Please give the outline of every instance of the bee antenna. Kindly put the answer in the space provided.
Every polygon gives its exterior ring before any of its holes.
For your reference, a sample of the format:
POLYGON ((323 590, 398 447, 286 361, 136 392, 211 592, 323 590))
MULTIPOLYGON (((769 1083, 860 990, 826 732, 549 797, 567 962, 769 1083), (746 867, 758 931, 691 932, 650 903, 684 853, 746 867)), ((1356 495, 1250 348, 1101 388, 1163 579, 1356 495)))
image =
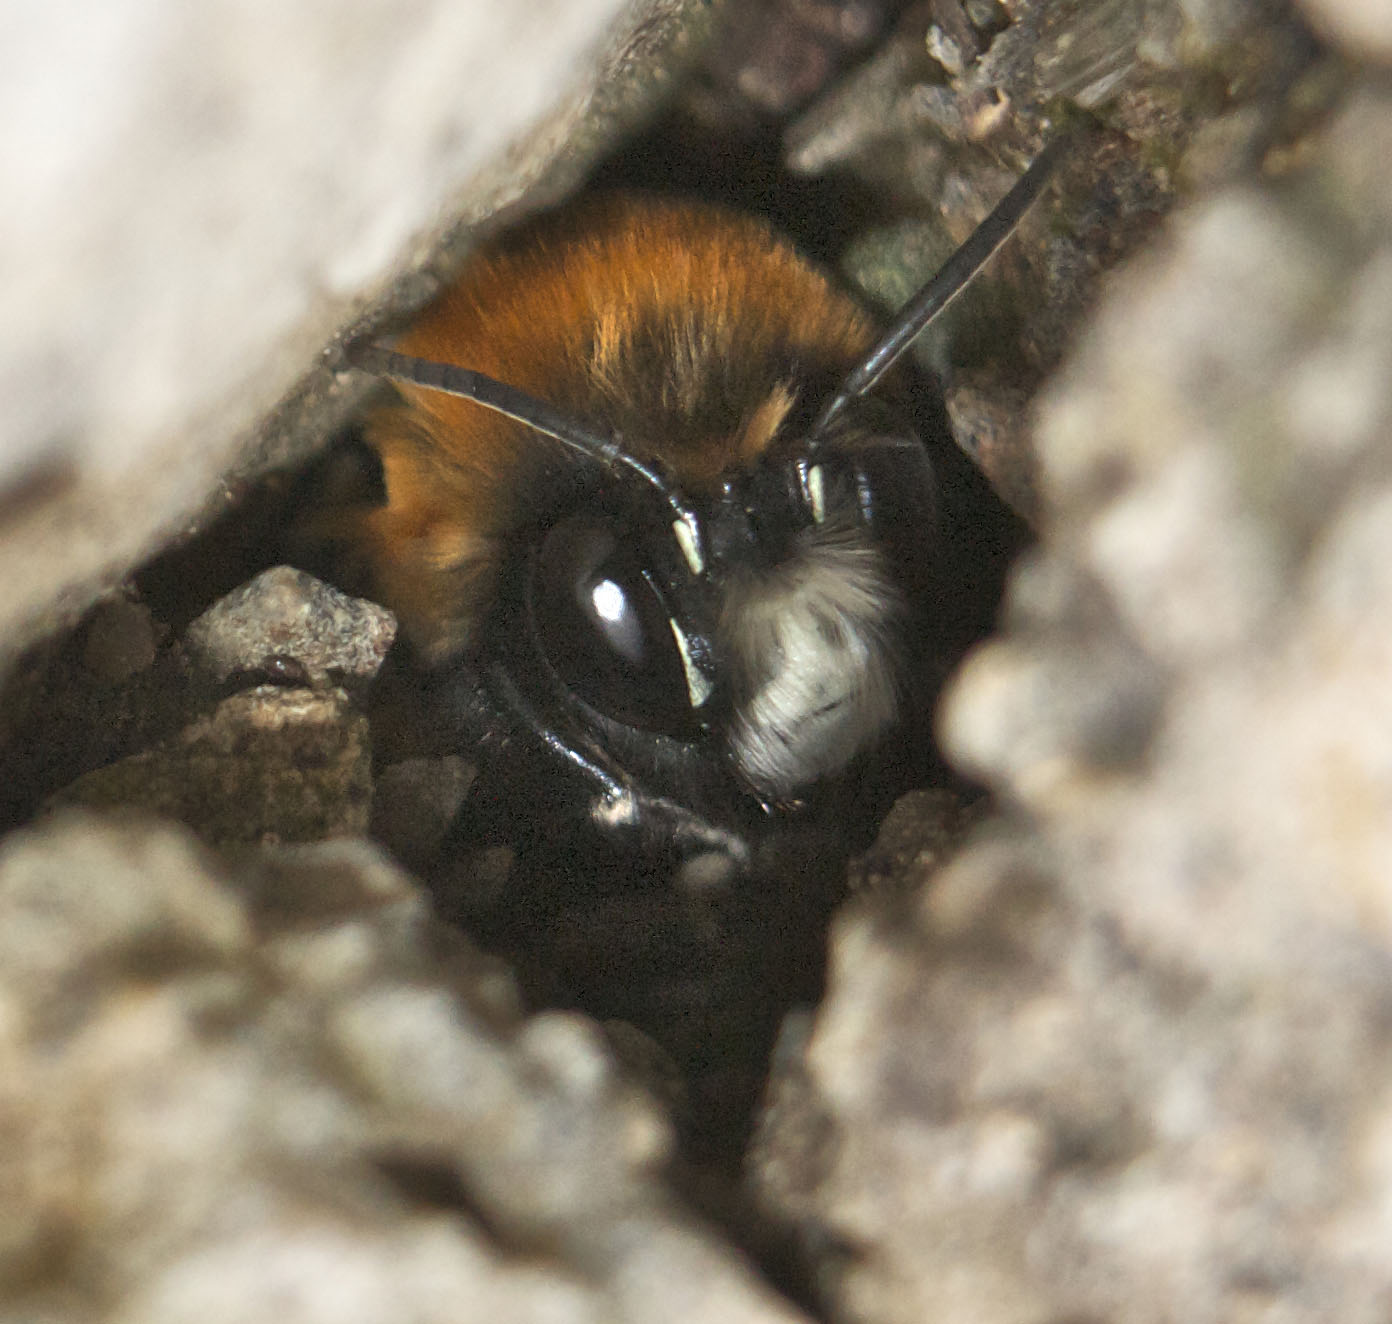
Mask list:
POLYGON ((822 434, 849 404, 872 389, 935 317, 962 291, 1009 236, 1047 184, 1070 136, 1061 134, 1044 147, 1020 179, 943 266, 902 309, 891 328, 847 377, 818 417, 811 433, 822 434))
POLYGON ((665 477, 624 450, 615 434, 591 430, 526 392, 477 371, 399 353, 377 345, 364 345, 349 352, 354 365, 375 375, 462 397, 503 415, 557 441, 570 450, 600 463, 611 474, 632 476, 653 488, 678 515, 685 517, 686 509, 665 477))

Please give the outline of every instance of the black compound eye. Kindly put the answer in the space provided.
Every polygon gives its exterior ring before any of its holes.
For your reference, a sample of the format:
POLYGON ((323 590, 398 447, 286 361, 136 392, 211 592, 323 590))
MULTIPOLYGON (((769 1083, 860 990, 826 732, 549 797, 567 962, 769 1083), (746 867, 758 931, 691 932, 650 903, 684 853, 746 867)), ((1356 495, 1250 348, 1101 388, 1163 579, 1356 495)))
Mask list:
POLYGON ((673 629, 656 588, 617 533, 601 524, 578 518, 559 523, 545 535, 536 560, 531 595, 532 618, 541 650, 558 676, 580 699, 608 717, 632 726, 673 735, 687 735, 693 722, 685 674, 673 629))

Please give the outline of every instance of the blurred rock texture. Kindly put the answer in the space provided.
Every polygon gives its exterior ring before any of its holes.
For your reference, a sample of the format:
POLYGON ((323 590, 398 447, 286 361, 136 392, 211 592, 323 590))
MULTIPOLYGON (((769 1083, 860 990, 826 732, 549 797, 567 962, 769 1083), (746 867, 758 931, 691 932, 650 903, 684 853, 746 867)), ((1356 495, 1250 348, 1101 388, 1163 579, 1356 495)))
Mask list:
MULTIPOLYGON (((808 1047, 780 1082, 781 1110, 805 1119, 797 1131, 767 1127, 755 1165, 771 1205, 802 1223, 832 1318, 883 1321, 1377 1321, 1392 1303, 1392 1031, 1392 449, 1392 187, 1392 104, 1378 78, 1349 67, 1337 109, 1286 159, 1201 192, 1113 285, 1042 405, 1035 437, 1044 538, 1016 576, 1002 635, 967 664, 941 719, 948 751, 995 789, 1008 810, 955 861, 891 901, 857 907, 837 924, 832 985, 808 1047)), ((1357 6, 1317 5, 1310 16, 1370 59, 1386 51, 1357 6)))
POLYGON ((5 1320, 287 1322, 515 1320, 522 1324, 616 1321, 794 1321, 800 1316, 759 1285, 731 1253, 679 1211, 654 1174, 666 1151, 667 1128, 650 1103, 612 1073, 597 1026, 559 1013, 519 1020, 508 976, 433 922, 417 889, 363 841, 265 851, 235 867, 208 858, 178 829, 135 821, 120 826, 70 816, 12 836, 0 852, 0 1129, 0 1289, 5 1320))
MULTIPOLYGON (((798 111, 787 141, 795 169, 855 171, 891 217, 852 247, 856 279, 891 302, 969 230, 1047 133, 1086 114, 1085 144, 982 287, 929 346, 957 436, 1041 532, 1016 576, 1003 628, 957 679, 941 721, 946 750, 998 794, 998 811, 972 814, 932 791, 899 805, 833 928, 830 991, 818 1012, 789 1017, 747 1171, 755 1201, 731 1226, 816 1318, 858 1324, 1387 1320, 1392 1297, 1392 388, 1391 24, 1358 0, 1308 0, 1304 16, 1268 0, 939 0, 905 7, 778 0, 790 44, 755 43, 750 103, 798 111), (882 31, 886 40, 839 83, 821 79, 882 31)), ((695 1222, 668 1183, 670 1120, 627 1073, 650 1046, 573 1014, 522 1015, 511 975, 432 919, 419 887, 361 838, 375 806, 363 698, 395 628, 387 615, 280 569, 185 616, 122 590, 12 675, 4 713, 7 821, 46 814, 0 844, 0 1319, 39 1321, 778 1321, 803 1319, 722 1233, 695 1222)), ((476 221, 561 190, 666 79, 704 4, 418 5, 382 13, 304 4, 174 7, 111 1, 7 16, 0 137, 20 202, 0 219, 6 278, 0 616, 10 652, 85 605, 173 531, 220 513, 224 477, 309 448, 352 388, 312 359, 356 322, 422 300, 476 221)), ((398 763, 378 803, 407 835, 441 835, 471 776, 459 759, 398 763)))
POLYGON ((213 0, 190 8, 176 0, 114 0, 51 6, 6 5, 0 59, 0 329, 0 552, 8 572, 0 613, 0 657, 82 608, 198 513, 217 512, 228 499, 219 482, 267 457, 304 449, 313 429, 295 429, 295 416, 309 407, 328 412, 346 385, 327 372, 309 375, 321 348, 392 289, 408 303, 423 296, 419 284, 396 285, 451 228, 573 179, 584 166, 585 136, 635 113, 697 0, 530 0, 523 6, 437 0, 388 7, 365 0, 213 0), (284 427, 257 441, 268 413, 290 395, 298 404, 284 427))

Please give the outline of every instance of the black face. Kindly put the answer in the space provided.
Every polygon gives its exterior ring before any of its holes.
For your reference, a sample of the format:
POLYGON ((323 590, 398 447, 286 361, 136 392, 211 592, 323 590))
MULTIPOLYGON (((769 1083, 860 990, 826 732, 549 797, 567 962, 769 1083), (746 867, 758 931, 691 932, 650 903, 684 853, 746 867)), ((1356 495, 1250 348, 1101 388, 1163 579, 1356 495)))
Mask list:
POLYGON ((433 678, 434 702, 462 745, 483 752, 491 831, 511 844, 540 829, 573 853, 594 845, 640 870, 646 863, 680 872, 684 862, 700 857, 702 877, 746 873, 761 845, 808 811, 863 797, 875 782, 891 787, 897 771, 876 757, 902 727, 914 728, 949 660, 938 654, 925 614, 938 573, 939 501, 932 463, 917 438, 844 428, 814 449, 772 458, 703 495, 690 496, 636 482, 582 484, 583 500, 550 514, 520 537, 480 653, 433 678), (874 710, 878 731, 853 729, 870 705, 855 689, 865 683, 885 691, 874 710), (846 674, 829 690, 815 674, 820 669, 846 674))

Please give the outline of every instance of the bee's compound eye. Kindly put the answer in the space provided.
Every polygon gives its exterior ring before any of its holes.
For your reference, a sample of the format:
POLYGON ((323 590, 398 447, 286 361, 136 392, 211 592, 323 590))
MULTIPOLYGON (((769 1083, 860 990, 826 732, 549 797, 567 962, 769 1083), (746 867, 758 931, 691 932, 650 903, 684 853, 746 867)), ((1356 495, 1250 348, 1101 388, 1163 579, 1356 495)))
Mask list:
POLYGON ((555 526, 545 536, 538 555, 532 589, 532 615, 540 646, 557 675, 579 698, 608 717, 631 726, 676 735, 685 734, 693 721, 685 675, 675 636, 657 590, 617 532, 597 522, 574 517, 555 526))

